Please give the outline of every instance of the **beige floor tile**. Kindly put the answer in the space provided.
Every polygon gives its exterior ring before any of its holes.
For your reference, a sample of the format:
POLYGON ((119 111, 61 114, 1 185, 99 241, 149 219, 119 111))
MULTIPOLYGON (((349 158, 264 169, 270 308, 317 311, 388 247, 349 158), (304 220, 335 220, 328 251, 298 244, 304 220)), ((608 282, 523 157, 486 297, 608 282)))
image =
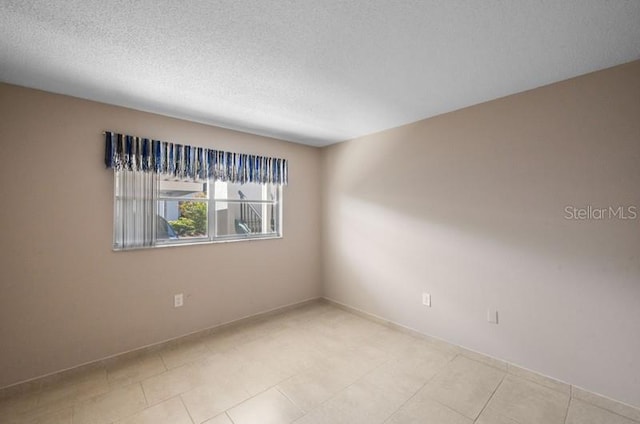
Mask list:
POLYGON ((409 397, 392 390, 384 390, 374 385, 357 382, 294 422, 298 424, 377 424, 382 423, 388 418, 403 404, 407 401, 409 397))
POLYGON ((12 396, 0 399, 0 422, 7 420, 10 417, 14 417, 19 414, 23 413, 36 407, 37 402, 39 395, 39 390, 16 394, 12 396))
POLYGON ((289 424, 304 413, 281 393, 277 389, 273 388, 250 399, 231 409, 227 413, 234 424, 252 424, 256 423, 265 424, 289 424))
POLYGON ((146 408, 147 404, 140 384, 135 384, 116 389, 103 395, 90 399, 74 407, 73 416, 73 424, 106 424, 132 415, 146 408))
POLYGON ((328 356, 320 360, 314 365, 296 374, 289 380, 281 382, 281 387, 289 394, 295 391, 297 392, 291 396, 298 401, 301 408, 307 410, 341 389, 353 383, 384 363, 389 360, 389 356, 383 352, 374 348, 366 346, 349 349, 337 355, 328 356))
POLYGON ((286 328, 271 336, 269 336, 275 344, 283 345, 290 344, 301 344, 306 345, 315 343, 316 334, 305 329, 294 327, 289 327, 291 328, 286 328))
POLYGON ((296 404, 300 408, 304 411, 308 411, 330 398, 341 390, 356 381, 359 376, 348 372, 341 372, 343 363, 334 368, 325 364, 321 364, 308 369, 301 373, 294 376, 278 385, 278 389, 296 404))
POLYGON ((379 366, 391 359, 391 356, 385 352, 370 346, 363 345, 344 351, 339 357, 347 360, 352 367, 359 367, 363 369, 370 370, 379 366))
POLYGON ((354 382, 358 379, 377 367, 381 365, 391 358, 384 353, 368 347, 361 347, 359 348, 346 350, 338 354, 329 355, 322 359, 316 366, 329 369, 334 373, 342 375, 345 378, 354 382))
POLYGON ((190 365, 198 373, 198 378, 204 382, 226 380, 236 376, 246 362, 238 355, 231 352, 225 353, 216 353, 190 365))
POLYGON ((432 380, 421 390, 419 395, 431 397, 471 419, 475 420, 505 375, 505 372, 462 356, 458 356, 448 364, 446 368, 432 380))
POLYGON ((202 339, 212 353, 219 353, 231 350, 249 341, 244 335, 233 329, 225 329, 214 333, 202 339))
POLYGON ((323 354, 311 346, 300 343, 288 343, 276 338, 264 338, 246 344, 236 349, 244 360, 251 362, 261 362, 268 367, 279 371, 288 377, 314 365, 324 358, 323 354))
POLYGON ((420 355, 393 358, 373 370, 363 377, 362 380, 374 384, 383 389, 392 389, 403 393, 412 395, 419 389, 447 366, 449 360, 445 354, 431 350, 427 350, 420 355))
POLYGON ((228 351, 223 353, 216 353, 192 365, 197 371, 198 384, 218 384, 222 382, 232 382, 233 386, 238 386, 245 390, 250 396, 257 394, 275 385, 289 377, 289 374, 284 373, 268 365, 268 361, 252 360, 248 360, 241 357, 234 351, 228 351))
POLYGON ((332 338, 330 335, 308 330, 304 330, 306 333, 305 343, 312 348, 325 357, 330 356, 338 355, 356 347, 362 346, 362 343, 346 343, 340 340, 332 338))
POLYGON ((474 421, 435 401, 424 398, 425 399, 414 398, 401 407, 385 424, 422 424, 426 423, 443 424, 472 424, 474 421))
POLYGON ((373 337, 369 338, 366 342, 370 345, 394 355, 402 355, 408 347, 419 341, 419 339, 410 335, 388 328, 384 328, 373 337))
POLYGON ((599 407, 613 412, 617 414, 636 421, 640 423, 640 409, 600 396, 574 386, 572 389, 572 397, 599 407))
POLYGON ((319 334, 328 336, 337 341, 347 346, 355 347, 366 343, 368 339, 374 338, 379 333, 386 329, 382 326, 355 316, 351 316, 340 320, 336 322, 320 322, 313 325, 312 330, 319 334))
POLYGON ((273 359, 273 368, 280 370, 283 373, 289 375, 293 375, 319 363, 326 358, 325 356, 312 347, 307 345, 291 344, 284 344, 273 359))
POLYGON ((408 357, 421 356, 426 352, 435 352, 446 357, 450 361, 459 354, 459 349, 455 346, 449 345, 444 342, 435 341, 432 339, 417 337, 391 329, 387 329, 378 334, 373 338, 368 340, 368 344, 383 350, 396 357, 408 357))
POLYGON ((159 355, 155 354, 148 354, 142 356, 133 358, 126 360, 120 360, 106 367, 107 373, 107 378, 111 387, 114 387, 131 384, 162 373, 166 371, 165 365, 159 355))
POLYGON ((205 382, 198 366, 193 364, 188 364, 167 371, 163 373, 149 378, 142 381, 142 386, 148 402, 150 406, 171 398, 188 391, 202 384, 205 382))
POLYGON ((519 424, 519 423, 510 418, 503 415, 495 411, 490 408, 486 408, 480 415, 475 424, 519 424))
POLYGON ((260 361, 242 361, 241 366, 234 372, 233 377, 251 396, 253 396, 270 388, 285 380, 289 377, 289 373, 277 369, 269 366, 260 361))
POLYGON ((209 349, 205 340, 188 341, 170 346, 160 351, 160 355, 168 370, 170 369, 199 360, 204 358, 212 353, 209 349))
POLYGON ((569 400, 569 396, 519 377, 508 375, 504 380, 489 403, 488 407, 500 414, 513 419, 521 424, 563 424, 565 419, 569 400))
POLYGON ((268 360, 277 354, 282 346, 282 342, 272 337, 266 337, 259 340, 253 340, 245 343, 235 348, 233 352, 238 354, 242 358, 248 360, 268 360))
POLYGON ((257 340, 264 337, 274 337, 280 332, 287 328, 287 325, 281 321, 272 319, 264 319, 266 320, 253 321, 246 324, 239 328, 239 330, 247 340, 257 340))
POLYGON ((192 424, 191 419, 180 398, 176 397, 146 409, 132 416, 116 422, 116 424, 192 424))
POLYGON ((55 424, 60 423, 65 424, 71 422, 72 411, 73 407, 69 406, 61 407, 56 402, 42 407, 38 407, 24 411, 15 415, 11 415, 4 417, 0 417, 0 423, 5 424, 44 424, 48 423, 55 424))
POLYGON ((354 317, 352 313, 344 311, 332 306, 327 306, 327 307, 311 309, 306 311, 299 311, 292 320, 293 321, 298 320, 303 326, 309 324, 314 325, 319 323, 326 324, 335 324, 344 320, 354 317))
POLYGON ((0 400, 0 424, 130 424, 157 423, 234 424, 229 414, 235 414, 236 422, 286 422, 293 420, 299 424, 453 423, 467 424, 477 417, 476 424, 640 424, 640 410, 590 393, 517 367, 504 364, 436 339, 416 336, 366 319, 326 303, 315 303, 262 320, 256 320, 136 358, 74 374, 26 394, 0 400))
POLYGON ((231 347, 236 347, 246 343, 266 338, 272 338, 280 332, 288 327, 283 321, 272 318, 269 319, 247 322, 237 326, 233 326, 211 336, 208 341, 208 345, 212 351, 224 351, 231 347))
POLYGON ((508 366, 508 372, 513 375, 529 380, 541 385, 568 395, 571 393, 570 385, 554 379, 539 374, 517 366, 510 364, 508 366))
POLYGON ((185 405, 194 422, 197 424, 201 423, 248 399, 250 396, 237 381, 232 380, 222 381, 215 382, 209 382, 181 395, 185 405))
POLYGON ((42 387, 37 403, 37 407, 41 409, 62 409, 71 406, 89 398, 108 392, 110 388, 108 382, 105 369, 99 368, 65 378, 60 381, 42 387))
MULTIPOLYGON (((304 323, 296 327, 299 329, 317 334, 336 335, 341 334, 340 340, 346 343, 351 342, 347 338, 348 327, 345 326, 344 322, 354 318, 353 316, 346 313, 343 314, 345 315, 334 318, 318 318, 304 323)), ((363 338, 361 335, 359 338, 363 338)), ((329 316, 325 314, 324 316, 329 316)))
POLYGON ((233 423, 227 415, 226 413, 223 413, 203 423, 204 424, 233 424, 233 423))
POLYGON ((572 398, 570 405, 566 422, 566 424, 637 424, 637 422, 616 414, 607 410, 598 407, 572 398))
POLYGON ((508 371, 508 366, 506 362, 474 351, 459 347, 458 349, 460 353, 466 357, 499 369, 503 371, 508 371))
POLYGON ((388 327, 368 319, 353 315, 352 317, 347 317, 341 321, 339 327, 348 329, 352 336, 357 334, 364 338, 376 336, 381 332, 386 331, 388 327))
POLYGON ((444 353, 454 356, 460 354, 461 348, 455 345, 449 343, 443 340, 433 337, 429 337, 425 336, 425 340, 430 344, 429 345, 439 350, 444 353))
POLYGON ((0 423, 5 424, 72 424, 72 407, 68 407, 61 410, 49 411, 45 410, 41 410, 37 412, 33 411, 30 411, 13 416, 0 417, 0 423))

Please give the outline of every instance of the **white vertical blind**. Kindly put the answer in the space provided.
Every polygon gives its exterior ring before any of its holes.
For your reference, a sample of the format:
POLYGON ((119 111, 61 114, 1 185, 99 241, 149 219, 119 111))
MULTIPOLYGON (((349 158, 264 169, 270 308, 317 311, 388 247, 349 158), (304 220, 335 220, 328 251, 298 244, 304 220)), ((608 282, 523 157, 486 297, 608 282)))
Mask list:
POLYGON ((154 246, 155 241, 155 230, 157 215, 155 199, 158 187, 158 179, 156 174, 140 171, 116 170, 114 174, 115 194, 116 194, 115 207, 114 243, 116 248, 129 248, 154 246))

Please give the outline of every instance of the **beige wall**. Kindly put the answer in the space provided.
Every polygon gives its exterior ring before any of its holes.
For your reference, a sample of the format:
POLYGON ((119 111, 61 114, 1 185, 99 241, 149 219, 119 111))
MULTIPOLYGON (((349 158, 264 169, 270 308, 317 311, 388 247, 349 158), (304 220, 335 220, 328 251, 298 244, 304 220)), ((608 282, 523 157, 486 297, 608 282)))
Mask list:
POLYGON ((640 61, 635 62, 329 147, 323 151, 323 216, 324 294, 331 298, 418 330, 640 407, 640 220, 571 221, 564 218, 566 206, 636 205, 640 214, 640 61), (499 326, 486 323, 486 309, 493 306, 499 310, 499 326), (431 292, 433 305, 430 309, 421 305, 421 292, 431 292))
POLYGON ((171 338, 231 320, 320 295, 319 192, 320 155, 318 149, 48 93, 0 84, 0 226, 0 387, 171 338), (282 157, 290 160, 290 185, 284 189, 284 239, 120 252, 112 252, 113 173, 103 166, 103 133, 105 129, 189 144, 282 157), (185 293, 185 307, 173 309, 173 293, 185 293))

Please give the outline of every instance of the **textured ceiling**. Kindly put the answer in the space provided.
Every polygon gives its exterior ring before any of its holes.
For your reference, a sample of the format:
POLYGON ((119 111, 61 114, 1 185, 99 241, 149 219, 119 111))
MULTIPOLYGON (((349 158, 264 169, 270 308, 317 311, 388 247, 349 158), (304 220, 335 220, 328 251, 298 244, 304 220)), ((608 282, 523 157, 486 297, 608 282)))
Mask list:
POLYGON ((319 146, 345 140, 640 58, 640 1, 607 0, 396 0, 281 0, 172 1, 168 0, 1 0, 0 5, 0 80, 6 82, 319 146))

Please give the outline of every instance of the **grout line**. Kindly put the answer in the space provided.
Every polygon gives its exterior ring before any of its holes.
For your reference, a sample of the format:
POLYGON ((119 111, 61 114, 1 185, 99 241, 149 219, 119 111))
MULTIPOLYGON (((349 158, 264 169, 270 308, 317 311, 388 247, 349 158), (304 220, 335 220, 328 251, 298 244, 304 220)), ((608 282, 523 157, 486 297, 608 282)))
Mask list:
POLYGON ((158 355, 165 369, 165 372, 169 370, 169 367, 168 367, 164 358, 160 351, 159 353, 158 351, 158 355))
MULTIPOLYGON (((141 409, 136 410, 128 415, 123 416, 109 422, 109 424, 113 424, 122 422, 122 421, 135 416, 145 411, 151 407, 148 402, 144 393, 144 388, 143 390, 142 385, 140 382, 136 382, 127 385, 122 387, 132 387, 137 384, 140 384, 143 395, 145 402, 145 406, 141 409)), ((108 394, 115 390, 119 390, 123 388, 121 387, 120 388, 114 389, 104 393, 100 396, 108 394)), ((72 415, 72 424, 74 421, 72 415)), ((155 406, 157 405, 152 405, 155 406)))
POLYGON ((291 399, 281 390, 276 386, 271 387, 273 388, 283 396, 294 406, 299 409, 302 414, 299 418, 305 415, 306 413, 306 411, 304 410, 291 399))
MULTIPOLYGON (((318 404, 305 413, 303 416, 319 408, 323 405, 327 403, 357 383, 370 373, 376 370, 384 365, 391 360, 391 357, 379 365, 366 372, 361 376, 351 383, 344 387, 339 390, 334 394, 318 404)), ((303 417, 297 418, 299 419, 303 417)))
MULTIPOLYGON (((456 354, 450 359, 445 363, 445 365, 432 376, 408 399, 387 418, 383 423, 387 423, 393 416, 396 413, 405 405, 411 400, 416 397, 418 393, 439 376, 446 372, 449 368, 449 364, 456 358, 461 354, 456 354)), ((466 416, 460 412, 442 403, 438 400, 427 394, 426 395, 429 399, 453 412, 466 418, 466 416)))
POLYGON ((640 424, 640 421, 637 420, 626 415, 621 414, 617 412, 602 406, 577 398, 572 398, 569 400, 573 400, 584 403, 595 408, 602 410, 610 414, 612 414, 618 416, 635 424, 636 423, 640 424))
MULTIPOLYGON (((274 388, 277 390, 278 389, 274 386, 270 386, 258 392, 254 395, 253 395, 245 389, 241 389, 248 395, 248 397, 228 407, 225 411, 225 413, 231 409, 261 395, 270 390, 274 388)), ((205 385, 199 385, 187 391, 189 391, 197 389, 198 387, 202 387, 205 385)), ((215 417, 210 417, 212 418, 207 418, 210 419, 215 417)), ((182 396, 183 393, 179 395, 182 396)), ((298 406, 294 404, 294 406, 296 406, 297 407, 298 406)), ((186 404, 185 407, 186 409, 186 404)))
POLYGON ((480 412, 474 419, 474 423, 476 422, 488 406, 491 401, 496 393, 503 383, 508 374, 508 373, 505 372, 505 374, 502 378, 500 382, 493 391, 491 395, 483 407, 480 412))
POLYGON ((569 400, 566 411, 565 410, 565 415, 564 419, 563 424, 565 424, 567 423, 569 408, 570 410, 571 403, 573 400, 570 396, 569 400))
POLYGON ((180 400, 191 421, 194 424, 195 424, 195 422, 182 397, 182 394, 176 396, 180 399, 180 400))
POLYGON ((399 411, 408 403, 417 396, 418 392, 419 392, 428 384, 430 380, 423 384, 406 400, 397 408, 384 420, 382 424, 386 423, 399 411))
POLYGON ((140 385, 143 395, 145 402, 148 408, 150 406, 147 398, 146 393, 142 384, 142 381, 139 381, 138 384, 140 385))
POLYGON ((232 424, 235 424, 233 420, 228 413, 226 410, 224 413, 232 424))
MULTIPOLYGON (((451 362, 456 358, 462 354, 457 354, 447 362, 447 365, 433 375, 423 386, 423 388, 433 381, 439 376, 445 373, 448 369, 451 362)), ((444 404, 440 400, 435 398, 428 394, 424 395, 430 399, 430 400, 459 415, 466 419, 470 419, 466 415, 461 412, 454 409, 448 405, 444 404)))

